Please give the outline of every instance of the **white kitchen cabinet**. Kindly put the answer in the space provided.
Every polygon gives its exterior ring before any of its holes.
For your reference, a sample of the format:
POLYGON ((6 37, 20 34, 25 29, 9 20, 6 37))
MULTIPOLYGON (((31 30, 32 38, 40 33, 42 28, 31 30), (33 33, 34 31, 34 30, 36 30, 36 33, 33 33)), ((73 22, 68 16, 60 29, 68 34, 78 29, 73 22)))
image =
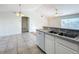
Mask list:
POLYGON ((45 37, 44 32, 38 31, 37 32, 37 44, 44 52, 45 48, 45 37))
POLYGON ((55 51, 53 50, 55 49, 54 46, 54 37, 50 35, 46 34, 45 35, 45 52, 48 54, 54 54, 55 51))
POLYGON ((79 51, 79 43, 72 41, 70 41, 64 38, 56 37, 56 42, 58 42, 71 49, 77 51, 79 51))
POLYGON ((64 46, 64 45, 57 43, 56 44, 56 51, 55 49, 56 54, 77 54, 77 51, 75 51, 71 49, 69 49, 69 48, 64 46))
POLYGON ((69 38, 69 41, 68 38, 58 37, 60 36, 53 35, 51 35, 55 33, 49 34, 51 33, 46 33, 39 30, 37 32, 37 45, 44 51, 48 54, 79 54, 79 43, 72 41, 71 42, 69 38))
POLYGON ((63 38, 55 37, 56 41, 55 39, 55 50, 56 48, 55 53, 58 54, 78 54, 78 51, 74 49, 78 48, 79 47, 75 45, 75 44, 65 40, 63 38), (74 48, 71 47, 75 46, 74 47, 74 48), (68 46, 68 44, 69 44, 69 45, 68 46))

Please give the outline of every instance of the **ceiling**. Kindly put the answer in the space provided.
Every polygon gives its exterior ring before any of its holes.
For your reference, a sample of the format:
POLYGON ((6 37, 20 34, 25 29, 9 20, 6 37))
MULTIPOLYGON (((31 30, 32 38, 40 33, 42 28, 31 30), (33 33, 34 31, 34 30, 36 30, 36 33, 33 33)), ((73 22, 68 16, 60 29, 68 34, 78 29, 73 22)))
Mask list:
MULTIPOLYGON (((40 12, 45 15, 49 15, 48 16, 50 15, 54 15, 56 11, 55 10, 56 7, 58 10, 59 15, 71 14, 75 13, 79 13, 79 4, 22 4, 21 6, 22 12, 26 13, 29 12, 36 12, 36 11, 40 13, 40 12)), ((18 8, 18 4, 0 4, 0 12, 16 12, 18 8)))
MULTIPOLYGON (((11 11, 17 11, 19 7, 19 5, 17 4, 0 4, 0 12, 3 12, 8 11, 6 12, 11 11)), ((22 4, 21 7, 22 11, 29 11, 37 9, 40 5, 30 4, 22 4)))

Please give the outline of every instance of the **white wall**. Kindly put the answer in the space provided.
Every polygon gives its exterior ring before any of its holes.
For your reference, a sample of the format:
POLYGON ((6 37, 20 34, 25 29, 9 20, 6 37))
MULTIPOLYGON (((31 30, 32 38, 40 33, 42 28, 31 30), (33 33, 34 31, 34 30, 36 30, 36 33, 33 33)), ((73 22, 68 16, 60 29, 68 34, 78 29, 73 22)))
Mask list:
POLYGON ((40 17, 43 15, 40 13, 36 12, 33 12, 29 13, 25 13, 28 15, 29 19, 29 31, 32 32, 36 32, 36 29, 42 29, 44 27, 42 26, 47 26, 48 24, 47 17, 43 16, 44 17, 40 17))
MULTIPOLYGON (((16 16, 15 14, 8 12, 0 12, 0 36, 6 36, 11 35, 20 34, 21 32, 21 18, 16 16)), ((29 21, 29 32, 36 32, 36 29, 42 29, 43 26, 47 26, 47 18, 45 16, 41 17, 42 15, 38 13, 28 13, 29 21)))
POLYGON ((21 33, 21 20, 18 16, 17 18, 16 15, 12 13, 6 12, 0 12, 0 36, 5 36, 17 34, 21 33))
POLYGON ((44 27, 42 26, 47 26, 47 21, 46 17, 42 17, 39 15, 32 15, 30 18, 30 32, 35 32, 37 28, 38 29, 42 29, 44 27))

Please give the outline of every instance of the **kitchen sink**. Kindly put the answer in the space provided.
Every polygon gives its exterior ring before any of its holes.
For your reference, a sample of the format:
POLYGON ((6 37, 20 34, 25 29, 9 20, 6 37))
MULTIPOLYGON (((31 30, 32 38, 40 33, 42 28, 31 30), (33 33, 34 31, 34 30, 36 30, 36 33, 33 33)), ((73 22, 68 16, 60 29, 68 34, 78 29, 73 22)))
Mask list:
POLYGON ((53 31, 49 31, 49 33, 52 33, 57 34, 57 32, 53 31))
POLYGON ((63 36, 64 34, 65 33, 60 33, 57 35, 59 35, 63 36))

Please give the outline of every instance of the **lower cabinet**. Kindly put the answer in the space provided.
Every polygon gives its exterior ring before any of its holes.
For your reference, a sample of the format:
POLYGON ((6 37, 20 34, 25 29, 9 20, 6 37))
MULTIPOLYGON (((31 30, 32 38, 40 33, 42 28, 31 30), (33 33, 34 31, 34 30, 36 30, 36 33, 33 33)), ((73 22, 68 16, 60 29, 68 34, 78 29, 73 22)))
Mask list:
POLYGON ((59 37, 55 37, 55 50, 56 48, 55 53, 58 54, 78 54, 78 44, 74 42, 75 43, 72 42, 59 37))
POLYGON ((37 44, 44 52, 45 50, 45 39, 44 32, 38 31, 37 32, 37 44))
POLYGON ((45 34, 45 52, 48 54, 54 54, 54 37, 50 35, 45 34))
POLYGON ((48 54, 78 54, 79 52, 79 45, 77 43, 66 40, 66 39, 55 36, 50 36, 52 35, 45 34, 45 52, 48 54))
POLYGON ((69 41, 66 39, 53 35, 47 34, 43 32, 39 31, 37 31, 37 45, 44 51, 48 54, 79 54, 79 43, 74 42, 70 41, 69 41))
POLYGON ((57 43, 56 44, 56 48, 55 53, 58 54, 77 54, 77 52, 64 46, 64 45, 57 43))

